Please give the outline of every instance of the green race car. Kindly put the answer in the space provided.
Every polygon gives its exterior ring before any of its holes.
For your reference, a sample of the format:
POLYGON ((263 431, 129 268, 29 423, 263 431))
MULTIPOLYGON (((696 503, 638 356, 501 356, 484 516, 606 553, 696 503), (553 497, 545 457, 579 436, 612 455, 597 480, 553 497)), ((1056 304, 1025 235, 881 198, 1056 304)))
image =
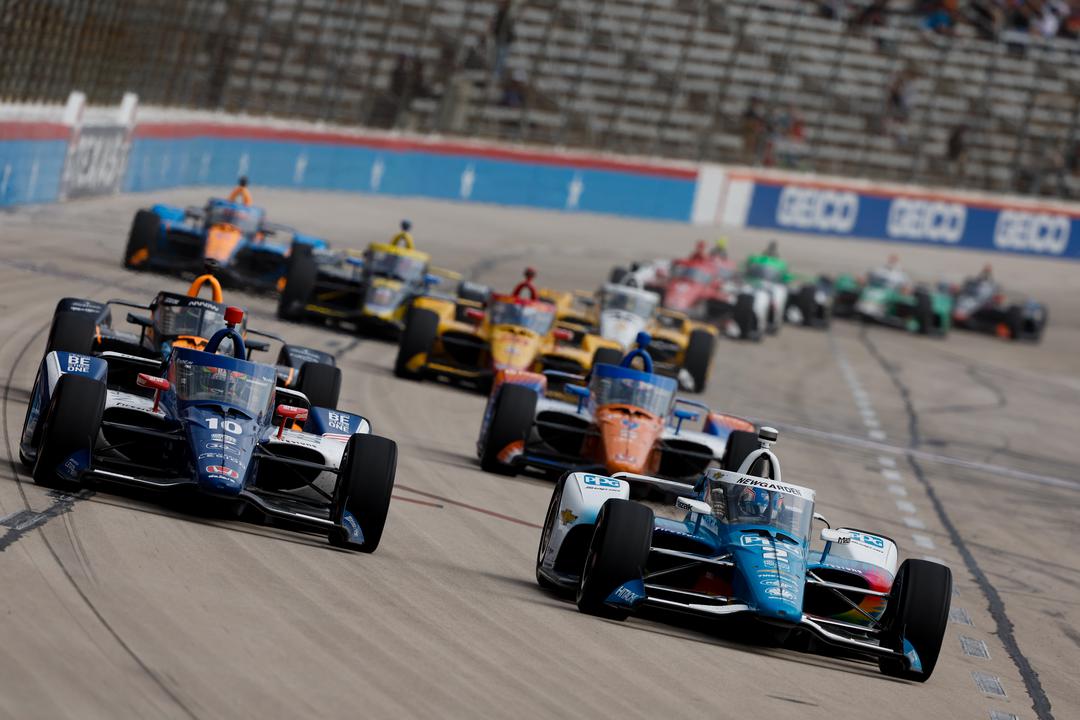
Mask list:
POLYGON ((904 272, 891 262, 885 266, 870 271, 864 279, 845 274, 837 277, 833 286, 834 295, 833 314, 839 317, 854 317, 923 334, 946 335, 951 327, 952 299, 948 294, 938 292, 926 286, 914 285, 904 272))

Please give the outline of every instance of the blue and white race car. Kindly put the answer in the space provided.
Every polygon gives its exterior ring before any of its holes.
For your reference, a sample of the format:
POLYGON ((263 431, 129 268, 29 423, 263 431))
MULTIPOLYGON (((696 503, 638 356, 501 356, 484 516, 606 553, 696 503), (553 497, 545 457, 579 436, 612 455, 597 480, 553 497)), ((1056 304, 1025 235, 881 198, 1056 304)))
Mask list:
POLYGON ((650 607, 713 617, 727 615, 758 620, 758 627, 786 643, 812 649, 836 648, 845 653, 876 659, 883 674, 923 682, 931 676, 937 661, 948 619, 952 582, 951 570, 942 564, 911 558, 899 565, 895 543, 880 534, 845 528, 821 530, 822 550, 809 547, 813 520, 826 521, 814 508, 815 491, 783 481, 778 459, 769 447, 777 438, 775 429, 761 428, 759 448, 747 455, 737 472, 710 468, 695 487, 651 477, 618 472, 612 476, 569 472, 556 485, 545 520, 536 562, 536 578, 542 587, 575 594, 579 611, 620 621, 639 608, 650 607), (650 505, 630 499, 648 490, 678 496, 674 506, 657 511, 650 505))
POLYGON ((397 450, 394 441, 372 434, 367 418, 332 408, 312 407, 303 393, 276 386, 277 368, 246 359, 245 341, 237 329, 244 317, 237 307, 226 310, 227 327, 217 330, 203 349, 174 347, 163 370, 160 361, 135 357, 109 357, 54 350, 45 355, 35 381, 20 440, 20 460, 31 469, 36 483, 73 488, 93 480, 161 490, 188 488, 213 501, 239 507, 245 504, 268 516, 327 535, 333 544, 366 552, 375 551, 382 537, 395 477, 397 450), (134 375, 121 365, 144 362, 146 371, 134 375))
POLYGON ((124 255, 124 264, 127 268, 176 274, 208 272, 229 285, 264 291, 278 291, 283 286, 290 252, 294 243, 320 249, 329 247, 324 240, 300 233, 289 227, 268 222, 264 209, 212 197, 204 207, 179 208, 160 204, 137 212, 133 221, 124 255))

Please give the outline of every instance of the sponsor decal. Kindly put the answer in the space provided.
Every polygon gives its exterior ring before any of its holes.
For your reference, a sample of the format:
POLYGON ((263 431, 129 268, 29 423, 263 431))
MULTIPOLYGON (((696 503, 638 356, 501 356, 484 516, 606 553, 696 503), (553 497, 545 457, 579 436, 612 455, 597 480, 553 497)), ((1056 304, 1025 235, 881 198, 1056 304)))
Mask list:
POLYGON ((963 204, 907 198, 895 198, 890 202, 886 228, 886 234, 892 239, 916 240, 954 244, 960 242, 964 232, 967 216, 967 209, 963 204))
POLYGON ((239 473, 234 469, 224 466, 216 465, 206 466, 205 471, 212 476, 223 476, 230 479, 239 479, 239 473))
POLYGON ((218 434, 210 434, 211 441, 218 443, 225 443, 231 445, 237 445, 237 439, 229 435, 217 433, 218 434))
POLYGON ((1066 216, 1047 213, 1013 210, 1003 210, 998 215, 994 230, 993 245, 999 249, 1055 255, 1062 255, 1068 247, 1070 236, 1070 219, 1066 216))
POLYGON ((827 189, 817 189, 794 186, 785 186, 781 192, 776 212, 776 223, 782 227, 846 234, 851 232, 857 220, 859 208, 859 196, 853 192, 827 189))
POLYGON ((852 542, 868 547, 882 551, 885 549, 885 540, 881 537, 870 535, 856 531, 849 531, 852 542))
POLYGON ((59 196, 63 199, 109 194, 117 191, 126 168, 130 144, 129 132, 125 126, 82 127, 70 142, 61 179, 59 196))
POLYGON ((90 372, 90 357, 72 354, 67 355, 66 372, 73 373, 80 373, 85 374, 90 372))
POLYGON ((646 597, 644 584, 641 579, 635 579, 621 585, 617 588, 607 597, 606 602, 610 604, 616 605, 633 607, 646 597))
POLYGON ((320 437, 330 440, 342 442, 347 442, 351 436, 347 434, 333 433, 325 433, 320 437))
POLYGON ((588 474, 584 476, 583 483, 587 486, 599 489, 608 490, 618 490, 622 487, 619 480, 613 478, 588 474))
POLYGON ((351 432, 351 420, 348 414, 332 411, 328 413, 328 426, 332 429, 338 430, 347 434, 351 432))
POLYGON ((759 487, 764 489, 777 491, 808 498, 807 491, 796 486, 791 486, 762 479, 746 477, 741 477, 736 480, 737 484, 746 486, 759 487))
POLYGON ((575 522, 579 517, 573 511, 566 507, 560 514, 560 518, 563 524, 569 525, 575 522))

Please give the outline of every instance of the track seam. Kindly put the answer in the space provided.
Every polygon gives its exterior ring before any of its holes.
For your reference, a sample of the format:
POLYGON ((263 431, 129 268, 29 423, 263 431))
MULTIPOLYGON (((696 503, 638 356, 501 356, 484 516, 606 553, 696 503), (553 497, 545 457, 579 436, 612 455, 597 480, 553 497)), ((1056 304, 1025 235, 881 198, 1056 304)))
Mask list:
MULTIPOLYGON (((1020 674, 1037 717, 1041 720, 1054 720, 1051 703, 1041 683, 1039 676, 1019 647, 1012 622, 1008 617, 1003 600, 980 566, 947 512, 919 461, 912 454, 907 454, 907 459, 916 478, 925 490, 937 516, 987 601, 999 638, 1020 674)), ((860 329, 859 340, 889 378, 900 396, 908 416, 909 442, 911 449, 917 449, 921 442, 918 413, 915 409, 909 388, 900 377, 896 368, 886 360, 872 340, 865 327, 860 329)))

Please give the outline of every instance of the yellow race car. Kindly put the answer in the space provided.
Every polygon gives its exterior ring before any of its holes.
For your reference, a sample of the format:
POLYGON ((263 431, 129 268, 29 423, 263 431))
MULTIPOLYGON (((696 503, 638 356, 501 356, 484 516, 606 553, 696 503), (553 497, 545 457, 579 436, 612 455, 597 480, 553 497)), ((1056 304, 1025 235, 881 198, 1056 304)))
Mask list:
POLYGON ((621 351, 633 348, 639 333, 646 332, 652 337, 648 349, 658 373, 676 377, 684 390, 701 393, 706 386, 719 333, 713 325, 690 320, 684 313, 659 308, 660 297, 657 293, 639 288, 632 277, 621 283, 607 283, 594 295, 583 293, 551 293, 547 298, 558 308, 557 325, 571 329, 583 336, 599 337, 606 347, 613 346, 621 351))
POLYGON ((280 319, 296 321, 316 319, 370 334, 398 334, 403 327, 406 315, 413 302, 445 279, 458 280, 455 273, 430 268, 430 254, 416 249, 408 221, 402 221, 400 230, 389 243, 373 242, 362 254, 356 251, 332 252, 294 244, 282 284, 277 313, 280 319))
POLYGON ((576 373, 587 372, 597 355, 607 348, 609 352, 622 354, 615 344, 588 333, 576 333, 572 329, 556 325, 557 305, 542 298, 533 281, 535 271, 526 268, 525 277, 510 294, 493 293, 483 298, 459 295, 455 298, 426 296, 417 298, 409 309, 393 371, 399 377, 418 380, 428 376, 464 382, 486 390, 498 370, 562 371, 576 373))

